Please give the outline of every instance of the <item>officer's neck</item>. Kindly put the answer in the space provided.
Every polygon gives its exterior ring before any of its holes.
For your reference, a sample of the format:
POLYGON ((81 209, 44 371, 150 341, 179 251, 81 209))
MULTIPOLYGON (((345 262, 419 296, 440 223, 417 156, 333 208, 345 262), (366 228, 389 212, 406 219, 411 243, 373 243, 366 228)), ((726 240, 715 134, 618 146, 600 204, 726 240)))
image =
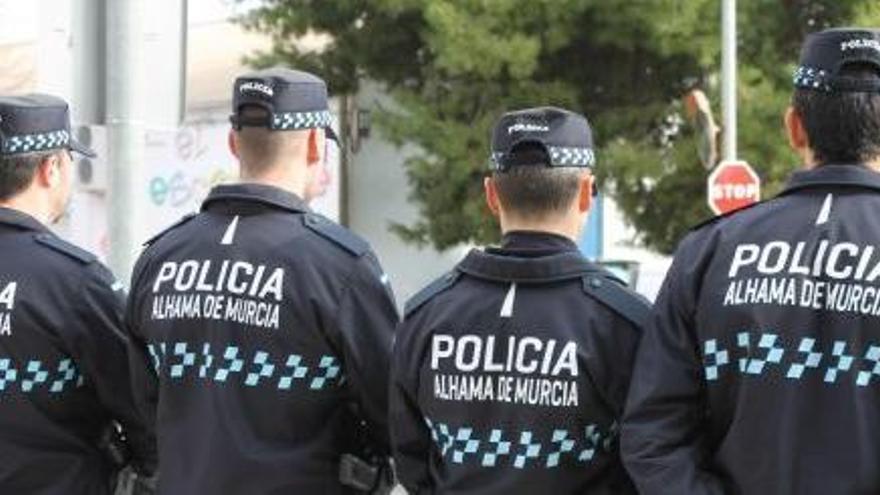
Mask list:
POLYGON ((48 195, 36 190, 32 187, 6 200, 0 201, 0 207, 16 210, 26 214, 36 219, 45 225, 53 224, 57 217, 51 199, 48 195))
POLYGON ((520 218, 502 213, 499 217, 502 233, 505 235, 510 232, 521 231, 550 233, 565 237, 575 242, 579 239, 582 225, 581 219, 576 215, 567 215, 556 217, 551 217, 538 219, 520 218))
MULTIPOLYGON (((797 151, 803 163, 805 169, 811 170, 821 165, 815 157, 814 152, 809 148, 804 148, 797 151)), ((880 157, 863 162, 862 165, 876 172, 880 172, 880 157)))
MULTIPOLYGON (((875 172, 880 172, 880 159, 864 162, 859 164, 875 172)), ((805 161, 804 168, 808 170, 814 169, 822 165, 814 161, 805 161)))
POLYGON ((262 173, 254 175, 246 174, 243 169, 240 178, 241 182, 266 185, 278 188, 294 194, 300 198, 304 198, 307 188, 307 179, 304 173, 293 173, 281 167, 273 167, 262 173))

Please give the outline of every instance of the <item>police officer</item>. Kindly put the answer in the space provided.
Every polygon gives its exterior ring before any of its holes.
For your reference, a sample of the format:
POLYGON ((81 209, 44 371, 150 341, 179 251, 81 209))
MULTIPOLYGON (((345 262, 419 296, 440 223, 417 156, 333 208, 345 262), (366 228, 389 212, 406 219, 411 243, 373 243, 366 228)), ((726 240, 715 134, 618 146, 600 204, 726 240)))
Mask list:
POLYGON ((789 141, 806 166, 794 174, 781 194, 763 203, 697 227, 682 241, 655 307, 655 314, 641 344, 623 428, 622 447, 627 467, 643 494, 711 494, 788 495, 880 493, 880 248, 880 73, 880 30, 834 29, 808 36, 794 77, 795 93, 785 119, 789 141))
POLYGON ((146 424, 138 414, 131 390, 123 318, 124 297, 110 272, 93 255, 60 239, 47 228, 64 213, 71 191, 73 171, 71 151, 94 157, 94 153, 71 137, 67 102, 49 95, 37 94, 0 98, 0 253, 0 373, 0 494, 109 495, 112 479, 125 460, 124 449, 131 449, 134 464, 141 473, 149 476, 155 464, 155 450, 146 424))
POLYGON ((204 202, 200 214, 186 218, 150 241, 133 272, 129 321, 156 373, 139 377, 147 406, 155 409, 159 442, 159 493, 174 495, 209 494, 353 493, 345 484, 370 488, 378 480, 359 477, 365 473, 344 462, 364 443, 376 456, 388 455, 387 392, 392 334, 398 318, 385 275, 366 242, 344 228, 309 210, 307 203, 324 166, 325 145, 331 122, 325 82, 309 73, 283 69, 268 69, 244 75, 235 80, 229 145, 240 164, 241 183, 215 187, 204 202))
POLYGON ((616 437, 641 326, 648 313, 648 304, 612 276, 583 257, 575 244, 592 204, 594 154, 591 131, 585 117, 559 108, 535 108, 503 114, 492 135, 491 175, 484 182, 487 205, 499 219, 503 235, 502 247, 472 251, 450 272, 410 299, 395 346, 391 398, 391 419, 394 456, 400 480, 410 493, 515 494, 557 493, 625 494, 633 492, 619 459, 616 437))

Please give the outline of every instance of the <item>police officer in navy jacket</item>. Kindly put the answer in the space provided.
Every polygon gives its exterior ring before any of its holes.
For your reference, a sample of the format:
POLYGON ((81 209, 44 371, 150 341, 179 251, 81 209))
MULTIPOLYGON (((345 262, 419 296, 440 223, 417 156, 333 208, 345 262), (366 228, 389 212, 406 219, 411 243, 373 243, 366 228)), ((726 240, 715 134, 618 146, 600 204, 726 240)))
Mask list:
POLYGON ((392 334, 398 318, 386 277, 367 243, 339 225, 311 211, 307 205, 323 172, 331 121, 325 83, 311 74, 285 69, 270 69, 240 76, 234 84, 231 149, 241 164, 241 183, 214 187, 197 215, 189 217, 150 241, 134 270, 128 318, 152 372, 138 377, 144 407, 155 414, 160 452, 160 493, 174 495, 209 494, 332 494, 355 493, 339 470, 344 455, 368 451, 378 458, 388 457, 387 392, 392 334))
POLYGON ((0 494, 105 495, 112 493, 116 473, 129 461, 143 477, 149 477, 155 467, 155 445, 147 422, 138 412, 132 392, 126 348, 129 342, 123 325, 124 293, 108 269, 99 263, 96 256, 60 239, 48 228, 65 212, 72 186, 73 168, 72 153, 94 157, 94 152, 77 142, 71 134, 68 105, 62 99, 42 93, 0 98, 0 300, 0 494))
POLYGON ((622 431, 622 448, 626 465, 642 494, 834 495, 880 493, 880 242, 880 31, 863 29, 836 29, 815 33, 806 40, 794 79, 794 95, 785 119, 790 142, 805 165, 775 198, 697 227, 681 242, 641 344, 622 431))
POLYGON ((504 236, 500 247, 472 251, 454 269, 409 300, 395 346, 391 398, 391 425, 395 460, 401 482, 411 494, 625 494, 634 492, 618 456, 617 433, 641 325, 647 316, 648 304, 624 287, 621 282, 583 257, 575 243, 592 203, 595 159, 590 128, 584 117, 559 108, 535 108, 505 114, 496 125, 492 138, 491 175, 484 181, 488 206, 499 218, 504 236))

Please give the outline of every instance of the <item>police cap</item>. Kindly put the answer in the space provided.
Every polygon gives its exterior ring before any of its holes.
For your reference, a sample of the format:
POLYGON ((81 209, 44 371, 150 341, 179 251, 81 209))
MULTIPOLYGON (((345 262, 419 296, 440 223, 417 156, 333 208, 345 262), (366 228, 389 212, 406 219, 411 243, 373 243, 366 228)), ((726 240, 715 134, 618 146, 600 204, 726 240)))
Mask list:
POLYGON ((96 152, 76 141, 71 132, 68 103, 62 99, 48 94, 29 94, 16 96, 0 96, 0 155, 5 156, 65 149, 71 150, 89 157, 96 157, 96 152))
POLYGON ((547 164, 552 167, 568 167, 591 168, 595 162, 592 133, 590 126, 586 118, 579 114, 555 107, 540 107, 509 112, 503 115, 496 124, 492 135, 490 167, 494 170, 502 171, 517 164, 516 149, 521 145, 528 143, 536 145, 543 149, 547 157, 547 164))
POLYGON ((809 35, 803 45, 799 64, 794 73, 794 84, 797 88, 821 91, 830 93, 839 92, 880 92, 880 77, 872 80, 859 79, 841 75, 842 68, 854 64, 865 64, 875 67, 880 75, 880 30, 857 28, 838 28, 823 31, 809 35))
POLYGON ((331 139, 337 139, 332 127, 332 116, 329 110, 326 84, 321 78, 306 72, 282 68, 271 68, 245 74, 235 80, 233 91, 233 113, 229 120, 237 130, 246 126, 265 127, 273 131, 314 129, 323 128, 331 139), (265 109, 269 115, 265 119, 242 116, 242 109, 249 106, 255 106, 265 109))

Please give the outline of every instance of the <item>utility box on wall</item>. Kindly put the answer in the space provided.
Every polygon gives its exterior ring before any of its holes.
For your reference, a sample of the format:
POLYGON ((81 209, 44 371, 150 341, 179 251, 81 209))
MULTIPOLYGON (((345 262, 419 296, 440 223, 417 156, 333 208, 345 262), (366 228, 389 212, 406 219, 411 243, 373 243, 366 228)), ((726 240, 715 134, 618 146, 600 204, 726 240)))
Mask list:
POLYGON ((76 169, 76 190, 100 193, 105 193, 107 188, 108 171, 107 160, 107 135, 105 126, 78 126, 74 131, 79 142, 95 150, 98 156, 94 158, 78 156, 75 163, 76 169))

